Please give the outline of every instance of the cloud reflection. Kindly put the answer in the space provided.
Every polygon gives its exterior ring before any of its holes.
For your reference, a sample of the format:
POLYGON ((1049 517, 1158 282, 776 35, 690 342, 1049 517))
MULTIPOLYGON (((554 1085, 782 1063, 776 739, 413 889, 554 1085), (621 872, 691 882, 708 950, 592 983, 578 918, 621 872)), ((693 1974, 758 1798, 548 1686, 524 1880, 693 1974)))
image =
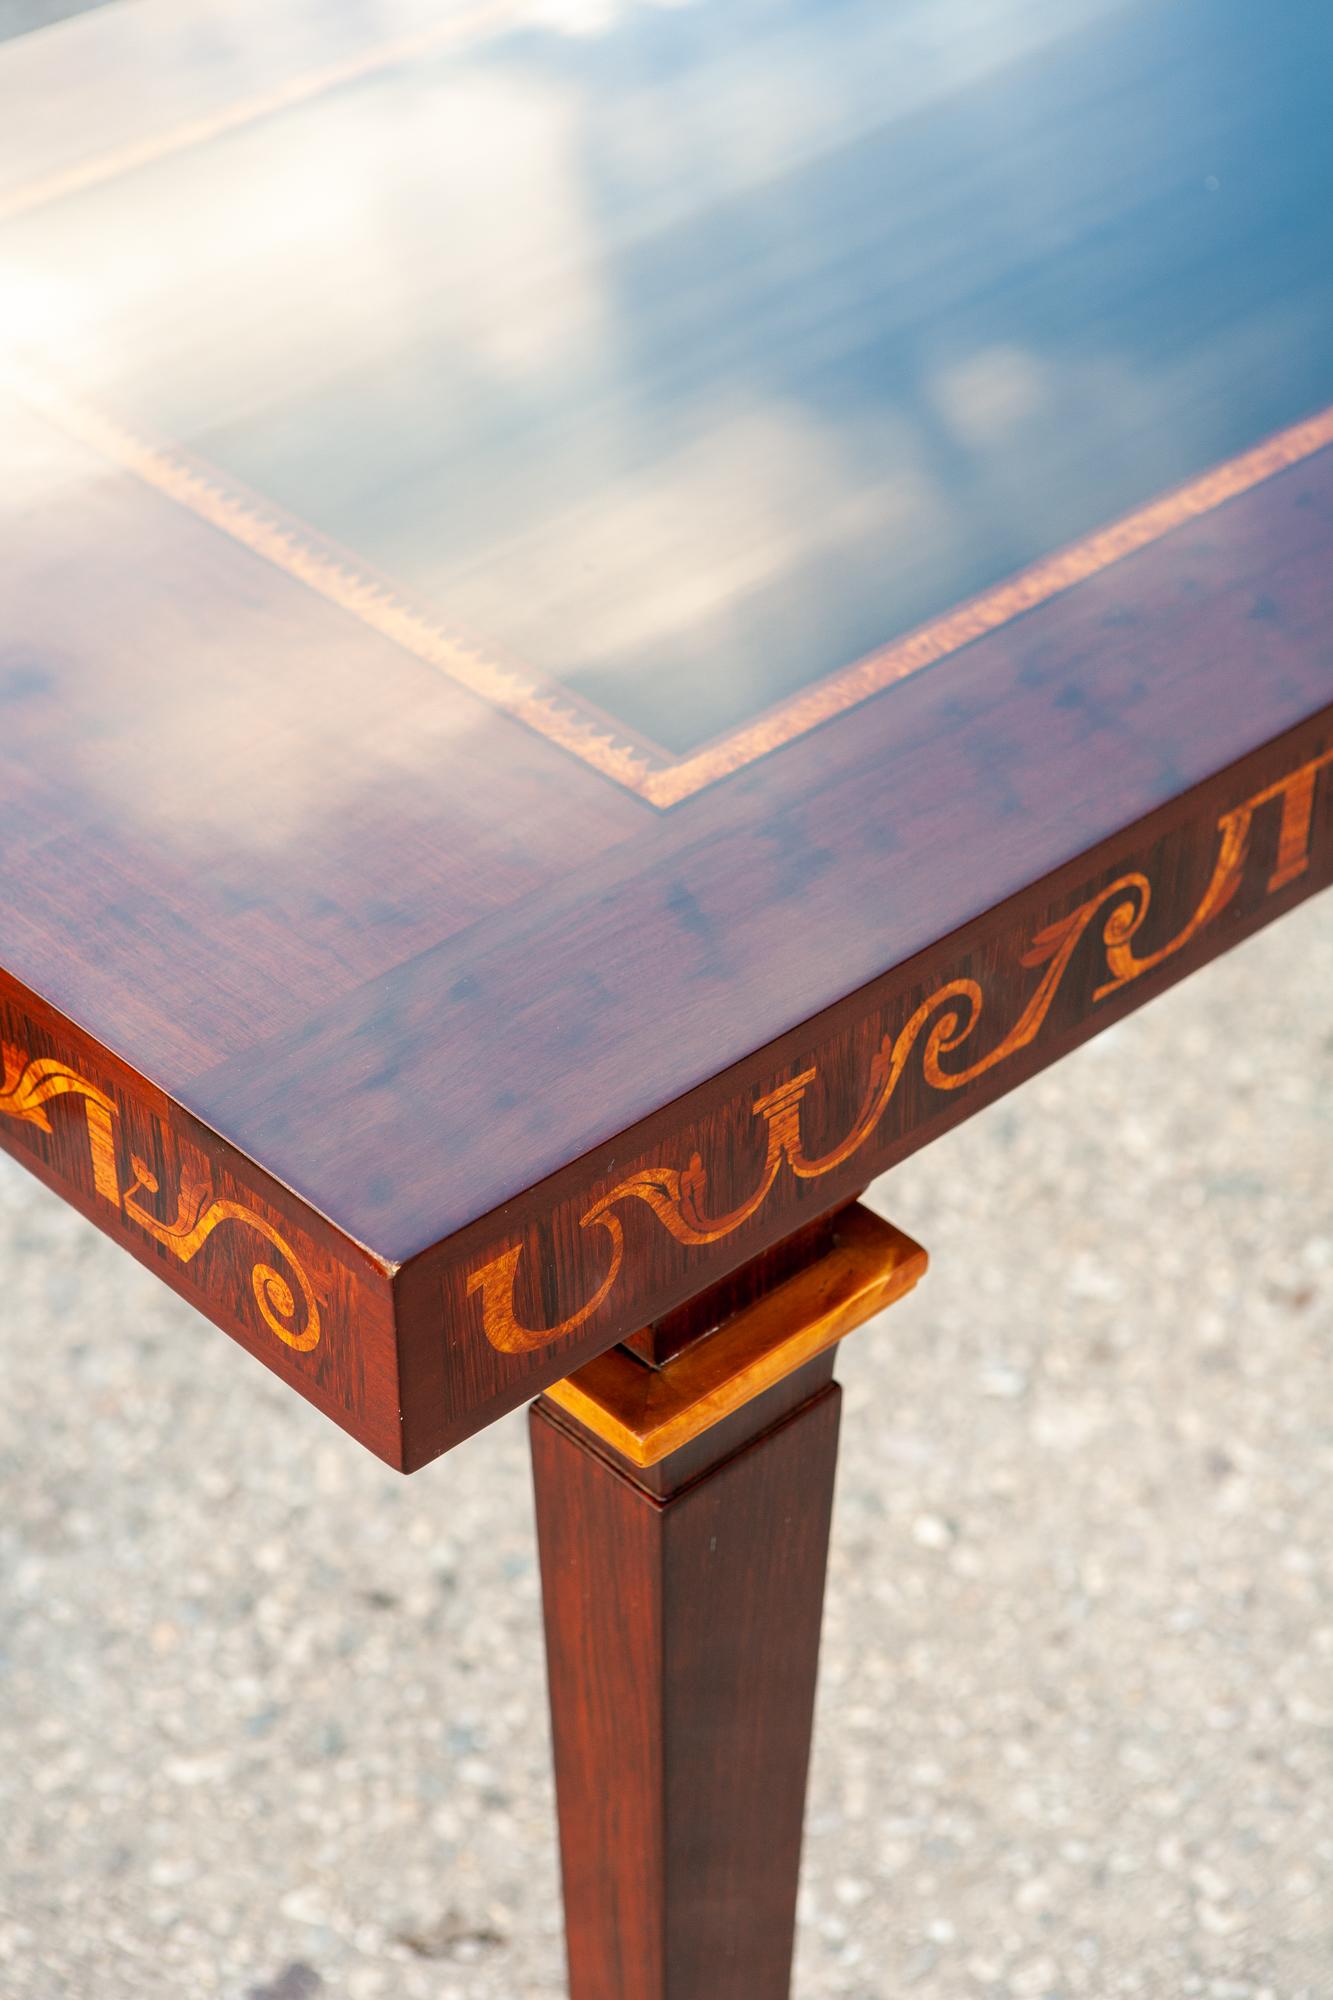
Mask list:
MULTIPOLYGON (((376 73, 11 225, 0 237, 0 336, 145 433, 176 438, 499 648, 523 656, 675 751, 685 749, 1298 415, 1333 392, 1333 262, 1325 203, 1331 141, 1315 57, 1333 52, 1328 14, 1305 10, 1279 43, 1235 0, 1219 0, 1202 52, 1188 0, 1153 8, 1111 0, 1075 10, 1051 0, 661 4, 654 0, 533 0, 447 55, 376 73)), ((370 17, 387 35, 420 21, 421 8, 376 7, 370 17)), ((205 18, 236 65, 236 33, 220 8, 205 18)))

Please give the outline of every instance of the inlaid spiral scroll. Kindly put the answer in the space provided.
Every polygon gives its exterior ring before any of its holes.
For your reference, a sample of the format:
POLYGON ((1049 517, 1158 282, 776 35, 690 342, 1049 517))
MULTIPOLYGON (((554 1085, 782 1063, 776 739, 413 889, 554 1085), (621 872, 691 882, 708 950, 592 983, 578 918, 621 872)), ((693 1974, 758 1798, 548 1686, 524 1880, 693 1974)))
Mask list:
POLYGON ((298 1351, 310 1351, 320 1342, 321 1324, 318 1305, 307 1274, 284 1238, 265 1218, 237 1202, 214 1197, 206 1181, 183 1169, 176 1218, 170 1223, 162 1222, 140 1203, 140 1195, 158 1193, 158 1182, 144 1162, 136 1156, 132 1160, 137 1182, 124 1196, 125 1212, 184 1263, 189 1263, 216 1229, 226 1222, 238 1222, 263 1237, 275 1248, 296 1277, 303 1303, 300 1312, 291 1283, 277 1268, 259 1261, 251 1269, 251 1284, 258 1309, 267 1326, 288 1346, 298 1351))
POLYGON ((310 1278, 289 1243, 267 1219, 243 1203, 216 1197, 203 1174, 183 1166, 175 1219, 165 1223, 143 1204, 141 1196, 158 1194, 160 1184, 142 1158, 133 1156, 134 1185, 122 1194, 116 1158, 113 1121, 118 1111, 113 1099, 64 1061, 50 1057, 34 1058, 12 1044, 0 1048, 0 1114, 52 1134, 48 1105, 57 1098, 72 1097, 81 1103, 86 1119, 88 1147, 95 1191, 163 1246, 184 1265, 191 1262, 220 1224, 239 1223, 268 1241, 291 1276, 266 1261, 255 1262, 249 1275, 256 1305, 264 1323, 288 1348, 309 1353, 321 1338, 321 1312, 310 1278))
POLYGON ((480 1295, 482 1326, 491 1345, 508 1354, 528 1352, 576 1333, 601 1308, 619 1279, 625 1256, 624 1228, 616 1209, 628 1200, 643 1203, 678 1242, 690 1246, 713 1244, 758 1214, 785 1168, 800 1180, 816 1180, 842 1166, 867 1144, 883 1120, 919 1045, 922 1076, 931 1089, 949 1093, 965 1087, 1018 1054, 1038 1037, 1079 945, 1103 917, 1100 940, 1109 977, 1092 993, 1094 1005, 1183 951, 1233 901, 1250 857, 1254 817, 1263 806, 1281 800, 1276 857, 1266 888, 1271 895, 1308 868, 1316 781, 1333 760, 1332 749, 1259 792, 1218 820, 1219 848, 1209 884, 1187 924, 1155 950, 1139 955, 1134 946, 1151 909, 1153 885, 1140 870, 1124 873, 1035 935, 1019 962, 1026 968, 1041 969, 1041 977, 1016 1021, 993 1047, 970 1063, 953 1066, 950 1060, 977 1038, 986 1014, 984 988, 973 977, 957 976, 925 997, 896 1035, 886 1032, 873 1056, 864 1100, 844 1139, 820 1156, 807 1154, 802 1129, 803 1100, 820 1073, 814 1064, 759 1097, 751 1108, 767 1127, 764 1165, 752 1195, 723 1216, 707 1213, 707 1173, 697 1152, 684 1170, 658 1166, 635 1172, 598 1198, 579 1219, 581 1228, 604 1231, 611 1249, 607 1273, 585 1304, 553 1327, 531 1328, 517 1316, 516 1289, 523 1245, 512 1245, 471 1272, 467 1292, 480 1295))

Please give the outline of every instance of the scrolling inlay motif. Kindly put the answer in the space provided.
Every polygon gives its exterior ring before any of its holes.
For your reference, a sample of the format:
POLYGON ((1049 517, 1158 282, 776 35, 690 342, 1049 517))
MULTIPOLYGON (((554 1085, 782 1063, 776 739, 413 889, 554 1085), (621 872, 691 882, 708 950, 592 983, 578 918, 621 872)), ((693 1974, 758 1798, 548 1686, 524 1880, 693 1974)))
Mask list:
POLYGON ((0 1045, 0 1115, 33 1125, 48 1135, 53 1131, 46 1105, 60 1096, 74 1096, 83 1102, 94 1185, 98 1193, 161 1244, 184 1265, 192 1261, 216 1228, 227 1222, 242 1224, 267 1240, 290 1268, 300 1289, 303 1310, 299 1311, 292 1285, 282 1273, 265 1262, 255 1262, 250 1279, 258 1310, 268 1328, 288 1347, 306 1353, 317 1346, 322 1333, 319 1305, 307 1274, 288 1243, 266 1219, 242 1204, 216 1197, 206 1179, 194 1169, 182 1166, 176 1219, 165 1223, 142 1204, 141 1196, 158 1194, 159 1182, 140 1158, 133 1156, 134 1185, 122 1191, 116 1159, 113 1122, 118 1109, 111 1098, 66 1064, 54 1058, 32 1058, 15 1045, 0 1045))
POLYGON ((1271 895, 1308 869, 1315 788, 1319 773, 1333 762, 1331 748, 1219 818, 1217 859, 1204 895, 1185 926, 1158 949, 1138 955, 1134 943, 1149 913, 1152 891, 1148 877, 1138 870, 1123 874, 1035 936, 1019 961, 1042 974, 1018 1019, 991 1050, 959 1068, 946 1061, 974 1037, 984 1014, 984 988, 969 976, 946 982, 922 1001, 896 1035, 885 1033, 871 1065, 865 1100, 846 1137, 832 1150, 813 1158, 805 1151, 801 1103, 819 1068, 809 1067, 756 1100, 752 1110, 767 1126, 765 1161, 756 1189, 746 1201, 726 1214, 713 1217, 706 1208, 707 1175, 698 1153, 684 1170, 666 1167, 639 1170, 600 1197, 580 1218, 581 1228, 602 1230, 609 1240, 610 1260, 605 1277, 585 1304, 556 1326, 531 1329, 517 1315, 514 1292, 524 1245, 516 1244, 477 1268, 468 1279, 468 1294, 480 1293, 483 1328, 492 1347, 511 1354, 532 1351, 576 1332, 598 1312, 619 1279, 626 1251, 620 1204, 641 1201, 678 1242, 691 1246, 709 1245, 732 1233, 759 1212, 785 1169, 803 1180, 818 1179, 844 1164, 868 1142, 883 1120, 918 1043, 923 1076, 930 1088, 944 1093, 965 1087, 1030 1045, 1041 1030, 1078 946, 1099 919, 1108 978, 1092 993, 1094 1005, 1178 954, 1225 910, 1242 884, 1256 813, 1281 800, 1276 860, 1265 889, 1271 895))

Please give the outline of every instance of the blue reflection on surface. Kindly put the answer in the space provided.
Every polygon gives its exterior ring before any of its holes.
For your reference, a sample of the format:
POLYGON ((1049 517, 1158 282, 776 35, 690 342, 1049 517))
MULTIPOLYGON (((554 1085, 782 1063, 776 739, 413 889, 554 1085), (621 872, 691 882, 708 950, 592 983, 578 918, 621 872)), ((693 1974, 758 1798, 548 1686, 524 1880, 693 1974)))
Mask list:
POLYGON ((614 8, 586 34, 531 24, 411 70, 372 78, 11 230, 8 242, 37 266, 79 269, 94 295, 99 344, 87 387, 145 425, 170 431, 427 598, 463 628, 551 673, 673 752, 686 749, 1333 398, 1333 10, 1325 0, 1205 0, 763 4, 614 8), (116 249, 129 229, 152 232, 159 259, 128 281, 116 249))

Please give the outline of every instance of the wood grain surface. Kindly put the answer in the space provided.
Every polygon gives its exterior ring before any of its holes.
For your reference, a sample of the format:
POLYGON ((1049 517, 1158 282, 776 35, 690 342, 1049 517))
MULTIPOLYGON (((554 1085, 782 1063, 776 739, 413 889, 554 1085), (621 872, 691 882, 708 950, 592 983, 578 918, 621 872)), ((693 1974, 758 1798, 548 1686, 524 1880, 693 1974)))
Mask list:
POLYGON ((801 1842, 841 1398, 827 1355, 802 1374, 803 1399, 776 1425, 659 1492, 648 1491, 538 1403, 532 1429, 572 2000, 785 2000, 789 1987, 801 1842))
POLYGON ((631 11, 578 35, 489 6, 210 10, 211 44, 147 0, 0 43, 0 1142, 389 1462, 412 1468, 847 1200, 884 1168, 1328 881, 1333 870, 1333 269, 1320 91, 1333 20, 1291 0, 1277 36, 1238 9, 1108 0, 1077 23, 1046 0, 1014 10, 1002 52, 949 33, 959 7, 631 11))

